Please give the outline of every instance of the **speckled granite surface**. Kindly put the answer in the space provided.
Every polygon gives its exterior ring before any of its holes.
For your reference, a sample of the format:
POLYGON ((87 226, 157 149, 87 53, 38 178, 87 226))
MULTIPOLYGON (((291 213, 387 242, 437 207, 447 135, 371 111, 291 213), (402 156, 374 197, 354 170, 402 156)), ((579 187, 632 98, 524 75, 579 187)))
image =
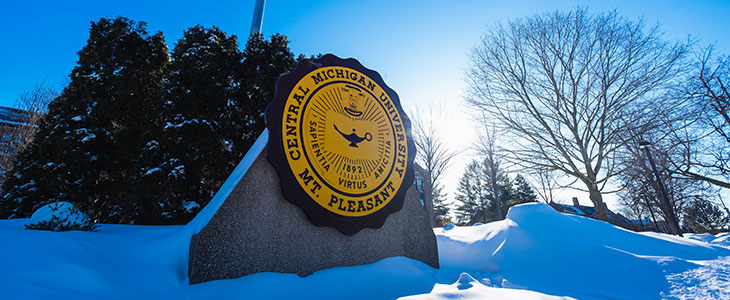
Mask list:
POLYGON ((281 196, 278 175, 266 159, 265 149, 259 156, 208 224, 192 238, 190 247, 189 274, 191 284, 213 280, 235 278, 260 272, 294 273, 304 277, 318 270, 334 267, 369 264, 387 257, 403 256, 419 260, 435 268, 439 267, 436 239, 427 219, 427 214, 421 205, 414 187, 407 192, 403 207, 400 211, 389 216, 385 224, 379 229, 364 229, 352 236, 347 236, 330 227, 317 227, 311 224, 302 210, 281 196))

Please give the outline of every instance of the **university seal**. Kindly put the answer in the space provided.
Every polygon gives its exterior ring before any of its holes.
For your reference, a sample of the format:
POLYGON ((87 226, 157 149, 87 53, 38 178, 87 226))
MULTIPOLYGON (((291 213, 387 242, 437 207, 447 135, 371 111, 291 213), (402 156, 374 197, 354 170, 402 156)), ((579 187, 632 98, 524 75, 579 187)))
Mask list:
POLYGON ((346 235, 352 235, 364 228, 378 228, 382 226, 388 215, 401 209, 405 193, 413 181, 413 161, 415 149, 410 133, 410 121, 402 109, 397 94, 385 84, 377 72, 367 69, 354 59, 343 59, 330 54, 315 60, 302 60, 294 71, 279 78, 274 101, 267 107, 266 122, 270 135, 268 144, 267 157, 279 174, 282 192, 287 200, 301 207, 314 225, 335 227, 346 235))

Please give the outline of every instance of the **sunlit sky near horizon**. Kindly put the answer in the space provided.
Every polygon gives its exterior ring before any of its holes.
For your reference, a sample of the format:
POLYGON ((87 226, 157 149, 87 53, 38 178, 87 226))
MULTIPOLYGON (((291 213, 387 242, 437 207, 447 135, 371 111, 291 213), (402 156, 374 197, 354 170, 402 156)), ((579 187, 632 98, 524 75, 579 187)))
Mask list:
MULTIPOLYGON (((730 17, 730 1, 566 1, 523 0, 477 1, 329 1, 281 1, 269 0, 266 4, 262 31, 267 36, 277 32, 288 36, 291 49, 298 54, 332 53, 339 56, 356 58, 367 67, 378 71, 388 85, 396 91, 407 111, 433 106, 441 107, 442 117, 435 120, 442 138, 451 148, 464 150, 447 173, 446 184, 451 198, 464 167, 471 159, 468 149, 475 135, 475 129, 463 104, 464 73, 468 66, 468 53, 479 41, 487 26, 517 18, 557 10, 569 10, 578 6, 588 7, 589 11, 596 12, 616 9, 620 14, 635 19, 643 16, 649 24, 660 24, 666 40, 685 40, 690 35, 698 40, 698 45, 716 44, 719 53, 730 53, 730 17)), ((255 0, 237 1, 134 1, 44 1, 4 3, 0 16, 0 106, 11 106, 20 93, 42 82, 61 91, 68 81, 68 77, 78 58, 76 52, 86 44, 90 22, 106 16, 122 16, 148 23, 149 32, 162 31, 171 49, 184 30, 197 24, 208 26, 216 25, 226 32, 241 37, 249 34, 255 0)), ((582 204, 591 203, 585 194, 569 191, 559 195, 559 199, 567 203, 572 196, 579 196, 582 204)), ((616 205, 612 197, 608 197, 609 208, 616 205)))

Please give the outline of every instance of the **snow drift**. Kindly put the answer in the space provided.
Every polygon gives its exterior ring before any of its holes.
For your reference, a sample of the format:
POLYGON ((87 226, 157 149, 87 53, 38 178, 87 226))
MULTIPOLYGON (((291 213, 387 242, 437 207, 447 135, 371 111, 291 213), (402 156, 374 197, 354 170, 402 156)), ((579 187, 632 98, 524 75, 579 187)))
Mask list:
POLYGON ((292 274, 261 273, 236 279, 216 281, 193 285, 187 285, 187 257, 190 235, 197 226, 158 226, 102 225, 99 232, 54 232, 23 230, 26 220, 0 220, 0 298, 5 299, 353 299, 391 299, 411 295, 410 299, 558 299, 566 297, 589 299, 729 298, 730 249, 725 248, 727 236, 694 236, 683 238, 654 233, 635 233, 601 222, 581 217, 562 214, 543 204, 527 204, 511 208, 506 220, 472 227, 455 227, 449 230, 436 229, 442 269, 437 271, 418 261, 401 257, 389 258, 369 265, 326 269, 303 278, 292 274))
POLYGON ((621 299, 655 299, 671 296, 673 282, 667 277, 702 266, 692 261, 711 260, 730 255, 729 249, 690 239, 656 233, 636 233, 599 221, 577 216, 558 213, 547 205, 534 203, 511 208, 505 220, 472 227, 458 227, 451 230, 436 230, 442 267, 440 275, 446 280, 458 277, 460 272, 468 272, 477 278, 496 286, 528 289, 546 294, 576 297, 581 299, 598 298, 621 299))

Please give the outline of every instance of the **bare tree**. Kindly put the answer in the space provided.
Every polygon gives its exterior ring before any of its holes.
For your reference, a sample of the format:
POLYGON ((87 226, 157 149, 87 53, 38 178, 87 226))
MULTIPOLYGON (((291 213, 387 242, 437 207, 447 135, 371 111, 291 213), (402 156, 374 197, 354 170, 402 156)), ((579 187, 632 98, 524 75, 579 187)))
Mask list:
POLYGON ((503 151, 498 144, 498 135, 496 126, 487 124, 485 118, 482 118, 481 130, 478 137, 475 147, 480 157, 482 157, 485 176, 488 182, 491 195, 493 195, 497 220, 502 220, 502 206, 500 192, 500 188, 498 185, 499 178, 505 176, 505 171, 502 162, 503 151))
MULTIPOLYGON (((617 177, 621 183, 621 190, 618 194, 624 207, 629 206, 631 210, 648 212, 657 230, 661 229, 656 220, 655 210, 659 211, 664 222, 671 233, 681 235, 680 222, 681 213, 685 205, 692 199, 705 199, 710 197, 710 190, 708 184, 692 179, 672 176, 670 165, 682 153, 676 150, 670 139, 664 138, 653 143, 651 150, 658 172, 658 178, 665 186, 667 199, 663 199, 664 195, 661 191, 657 179, 647 160, 648 158, 642 151, 637 142, 628 144, 623 151, 631 158, 624 161, 624 169, 617 177)), ((656 137, 650 134, 646 138, 656 137)), ((669 128, 662 130, 672 132, 669 128)))
POLYGON ((16 155, 20 153, 33 139, 37 130, 39 123, 46 111, 47 106, 59 93, 42 83, 31 89, 26 91, 19 96, 15 103, 15 109, 8 110, 8 115, 5 116, 7 122, 3 125, 2 134, 2 147, 0 147, 0 183, 5 180, 5 172, 11 169, 15 161, 16 155))
MULTIPOLYGON (((495 120, 501 129, 512 141, 507 160, 527 168, 557 170, 583 183, 596 209, 597 217, 606 221, 606 213, 602 197, 609 179, 617 174, 616 150, 626 144, 626 130, 642 126, 661 115, 661 111, 647 110, 643 104, 667 100, 660 97, 684 69, 682 63, 688 48, 688 43, 670 43, 663 41, 658 27, 647 27, 642 20, 634 21, 621 17, 615 12, 589 15, 585 9, 579 8, 566 13, 558 12, 521 19, 490 28, 480 43, 471 53, 471 67, 468 73, 468 101, 475 109, 485 112, 495 120)), ((661 109, 672 109, 673 105, 664 102, 661 109)))
POLYGON ((625 198, 619 197, 618 201, 620 206, 619 211, 621 213, 631 220, 637 220, 639 224, 636 224, 634 228, 641 231, 646 230, 646 226, 648 222, 648 218, 646 218, 646 213, 643 205, 639 205, 640 199, 639 197, 629 197, 625 198))
POLYGON ((452 160, 457 154, 457 152, 447 147, 439 137, 439 132, 433 122, 434 119, 439 117, 440 112, 444 109, 435 109, 429 106, 425 111, 417 111, 411 112, 413 128, 412 126, 413 139, 417 149, 415 161, 425 169, 429 177, 425 184, 429 185, 423 190, 430 190, 433 203, 433 224, 441 225, 442 221, 447 217, 448 209, 446 202, 446 195, 442 181, 443 175, 450 165, 452 160))
POLYGON ((684 151, 683 155, 680 159, 673 161, 673 172, 675 176, 684 177, 706 182, 722 188, 730 189, 730 95, 727 84, 730 80, 730 57, 726 56, 714 59, 712 46, 702 50, 697 59, 696 66, 697 71, 688 82, 687 94, 692 106, 686 110, 686 115, 697 116, 695 122, 672 133, 676 146, 684 151))
POLYGON ((532 172, 531 176, 536 184, 535 183, 536 189, 541 200, 548 204, 555 202, 554 191, 561 188, 560 181, 561 172, 555 170, 549 169, 537 169, 532 172))

